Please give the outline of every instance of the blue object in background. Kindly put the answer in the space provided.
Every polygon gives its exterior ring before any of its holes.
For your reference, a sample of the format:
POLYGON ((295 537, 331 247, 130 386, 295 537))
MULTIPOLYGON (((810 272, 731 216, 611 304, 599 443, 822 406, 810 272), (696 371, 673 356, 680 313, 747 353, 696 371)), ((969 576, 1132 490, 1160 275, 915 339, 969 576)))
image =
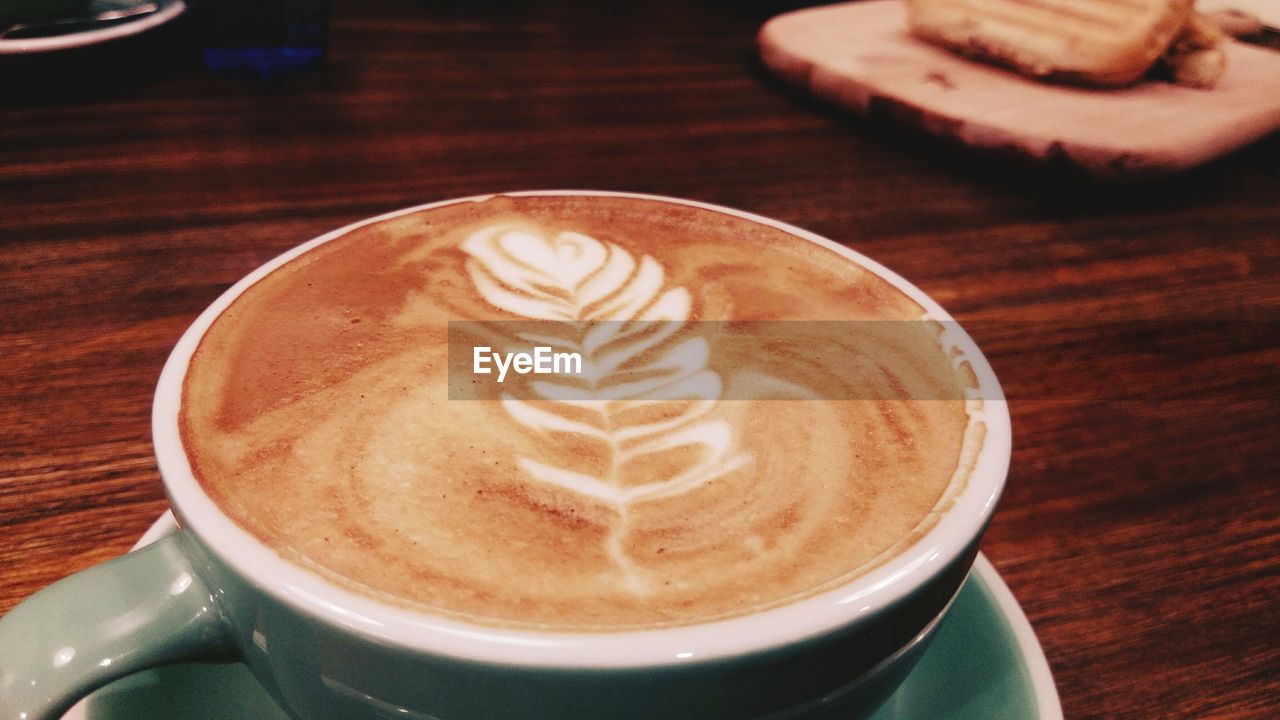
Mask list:
POLYGON ((196 7, 202 31, 204 63, 212 72, 251 79, 265 79, 307 71, 321 64, 326 57, 329 19, 329 0, 203 0, 196 7))

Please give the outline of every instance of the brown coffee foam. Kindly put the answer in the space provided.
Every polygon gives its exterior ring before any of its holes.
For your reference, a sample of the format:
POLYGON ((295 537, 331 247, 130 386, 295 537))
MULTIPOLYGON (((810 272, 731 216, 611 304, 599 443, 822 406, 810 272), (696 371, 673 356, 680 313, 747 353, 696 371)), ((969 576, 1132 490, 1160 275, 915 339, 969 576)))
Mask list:
MULTIPOLYGON (((460 243, 476 230, 502 222, 553 234, 569 229, 656 259, 667 269, 666 284, 692 293, 694 320, 910 320, 923 310, 890 284, 827 249, 773 228, 698 208, 619 198, 501 197, 428 210, 358 228, 284 265, 250 288, 212 325, 193 358, 184 388, 181 432, 198 481, 229 516, 283 556, 330 579, 378 599, 487 624, 587 629, 616 629, 681 624, 737 615, 807 596, 867 571, 926 532, 965 477, 974 450, 961 448, 974 426, 961 400, 734 400, 721 402, 697 422, 725 422, 745 463, 683 494, 632 503, 624 508, 531 478, 521 457, 596 477, 608 473, 610 444, 595 438, 534 431, 515 422, 499 402, 448 400, 447 321, 513 319, 481 298, 469 280, 460 243), (631 566, 628 582, 611 542, 631 566)), ((785 354, 773 368, 750 349, 725 342, 712 349, 713 367, 732 384, 737 363, 796 382, 887 383, 910 397, 954 397, 969 382, 927 332, 910 338, 830 338, 868 356, 867 374, 833 379, 785 354)), ((696 465, 699 453, 680 447, 625 464, 613 479, 618 487, 637 487, 696 465)), ((645 410, 622 406, 613 421, 645 410)))

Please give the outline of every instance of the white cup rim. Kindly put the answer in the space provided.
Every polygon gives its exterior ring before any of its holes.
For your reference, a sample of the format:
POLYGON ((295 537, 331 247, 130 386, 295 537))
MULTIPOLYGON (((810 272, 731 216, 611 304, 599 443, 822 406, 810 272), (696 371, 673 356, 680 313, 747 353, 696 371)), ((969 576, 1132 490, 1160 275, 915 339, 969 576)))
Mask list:
MULTIPOLYGON (((167 491, 183 526, 199 536, 219 560, 274 598, 325 622, 380 642, 430 654, 492 664, 570 668, 622 668, 697 663, 764 651, 830 632, 894 604, 958 559, 983 532, 1003 489, 1011 452, 1011 431, 1007 406, 989 363, 969 337, 957 326, 958 337, 949 338, 962 349, 976 376, 987 432, 965 487, 952 498, 952 504, 923 536, 888 561, 836 588, 757 613, 694 625, 616 632, 568 632, 514 629, 474 624, 380 602, 340 586, 285 559, 235 523, 220 510, 195 479, 181 441, 178 419, 182 385, 190 358, 212 321, 249 286, 298 255, 362 226, 445 205, 488 200, 496 195, 482 195, 424 204, 365 219, 317 237, 270 260, 237 282, 201 313, 176 344, 163 369, 156 390, 152 422, 156 456, 167 491)), ((760 215, 701 202, 641 193, 579 190, 541 190, 501 193, 506 196, 601 196, 656 201, 706 209, 777 228, 836 252, 890 282, 926 310, 930 317, 953 324, 950 316, 920 289, 875 261, 812 232, 760 215)))

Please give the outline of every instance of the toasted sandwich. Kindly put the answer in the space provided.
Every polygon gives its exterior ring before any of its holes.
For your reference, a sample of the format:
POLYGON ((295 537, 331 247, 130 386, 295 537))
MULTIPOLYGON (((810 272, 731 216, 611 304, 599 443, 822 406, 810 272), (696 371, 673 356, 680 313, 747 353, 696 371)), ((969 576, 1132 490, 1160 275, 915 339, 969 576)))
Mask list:
POLYGON ((1146 74, 1183 32, 1192 18, 1194 0, 906 0, 910 30, 917 36, 966 55, 1003 65, 1032 77, 1100 86, 1120 86, 1134 83, 1146 74))

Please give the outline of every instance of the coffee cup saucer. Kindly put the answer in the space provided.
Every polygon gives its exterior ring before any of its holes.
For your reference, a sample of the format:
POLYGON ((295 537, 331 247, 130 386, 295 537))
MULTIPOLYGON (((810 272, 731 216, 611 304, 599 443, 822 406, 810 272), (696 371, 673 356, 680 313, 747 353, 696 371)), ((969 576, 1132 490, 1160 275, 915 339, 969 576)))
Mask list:
MULTIPOLYGON (((873 720, 929 718, 939 720, 987 720, 997 718, 1036 720, 1063 720, 1058 695, 1043 651, 1018 603, 991 563, 980 553, 970 575, 921 660, 886 704, 873 716, 873 720)), ((242 665, 192 663, 147 671, 110 684, 73 708, 62 720, 289 720, 242 665)), ((177 530, 172 515, 166 511, 135 545, 135 550, 177 530)))

